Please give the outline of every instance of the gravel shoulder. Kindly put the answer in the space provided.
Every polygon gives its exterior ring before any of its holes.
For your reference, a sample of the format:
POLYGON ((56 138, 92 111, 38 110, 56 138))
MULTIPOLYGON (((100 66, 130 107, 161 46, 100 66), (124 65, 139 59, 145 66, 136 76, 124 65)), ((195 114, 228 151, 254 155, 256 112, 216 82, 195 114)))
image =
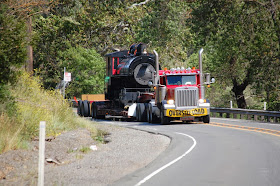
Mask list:
MULTIPOLYGON (((153 134, 147 132, 110 125, 102 125, 96 124, 98 128, 109 133, 108 138, 110 142, 106 144, 102 144, 95 141, 90 137, 90 132, 85 129, 79 129, 61 134, 51 141, 46 141, 46 149, 45 156, 47 160, 53 160, 49 162, 45 161, 45 185, 107 185, 112 184, 120 178, 137 170, 147 165, 155 159, 162 152, 167 148, 170 143, 170 139, 165 136, 153 134), (97 150, 92 150, 88 147, 97 145, 97 150)), ((0 185, 37 185, 38 155, 38 141, 33 141, 27 150, 13 150, 0 155, 0 185)))

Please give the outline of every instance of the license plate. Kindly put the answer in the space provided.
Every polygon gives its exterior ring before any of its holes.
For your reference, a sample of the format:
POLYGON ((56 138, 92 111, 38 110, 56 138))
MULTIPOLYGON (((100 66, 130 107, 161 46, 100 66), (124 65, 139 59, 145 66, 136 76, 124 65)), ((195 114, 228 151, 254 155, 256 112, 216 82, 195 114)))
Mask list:
POLYGON ((205 108, 194 108, 196 109, 183 110, 167 109, 166 112, 166 116, 173 117, 177 117, 194 116, 202 116, 207 115, 207 109, 205 108))

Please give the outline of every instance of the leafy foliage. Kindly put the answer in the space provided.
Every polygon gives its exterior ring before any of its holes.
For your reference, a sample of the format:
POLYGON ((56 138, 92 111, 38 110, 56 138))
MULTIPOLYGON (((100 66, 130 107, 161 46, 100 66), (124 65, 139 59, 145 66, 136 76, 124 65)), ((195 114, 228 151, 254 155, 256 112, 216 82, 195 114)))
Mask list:
POLYGON ((177 0, 167 1, 161 0, 150 2, 147 8, 145 15, 142 20, 137 23, 136 28, 136 40, 146 43, 151 47, 156 49, 159 53, 162 66, 170 67, 179 66, 185 66, 184 62, 185 62, 188 56, 187 49, 193 41, 190 34, 189 28, 186 23, 186 21, 190 12, 190 9, 185 1, 177 0))
POLYGON ((279 68, 276 57, 279 49, 277 41, 277 34, 275 31, 275 25, 271 24, 271 17, 265 6, 251 2, 245 1, 199 1, 196 8, 193 12, 192 23, 193 31, 196 31, 198 39, 200 45, 205 45, 209 54, 209 70, 219 79, 229 80, 228 87, 231 83, 232 88, 238 107, 243 108, 247 107, 245 99, 244 90, 250 85, 257 85, 255 87, 258 92, 262 92, 265 88, 260 89, 258 85, 269 86, 268 90, 275 90, 271 85, 280 80, 278 75, 275 82, 275 69, 279 68))
MULTIPOLYGON (((56 91, 44 90, 41 85, 39 78, 31 77, 26 73, 22 73, 22 74, 15 83, 16 86, 10 86, 9 89, 12 96, 16 98, 14 114, 13 116, 8 116, 5 110, 0 115, 0 153, 11 149, 15 149, 25 147, 28 141, 39 136, 39 121, 46 121, 46 135, 55 137, 64 131, 71 130, 79 127, 83 127, 87 128, 91 131, 93 136, 97 136, 98 132, 92 124, 75 116, 72 109, 67 101, 63 99, 61 95, 56 91)), ((10 102, 6 102, 7 105, 10 102)))
POLYGON ((76 96, 85 93, 101 93, 103 89, 103 71, 97 69, 103 68, 104 63, 100 57, 116 48, 127 48, 133 43, 143 42, 148 44, 149 48, 157 50, 160 56, 160 62, 163 67, 192 66, 197 66, 197 51, 201 48, 205 48, 204 63, 205 71, 211 72, 217 81, 207 93, 215 106, 227 106, 230 100, 235 99, 237 107, 244 108, 259 108, 263 101, 268 102, 268 108, 272 110, 279 110, 280 100, 279 84, 280 80, 280 65, 279 61, 280 55, 280 5, 278 1, 250 0, 199 0, 195 1, 175 0, 152 0, 148 1, 134 0, 116 0, 112 1, 96 0, 89 1, 83 0, 57 0, 53 1, 46 0, 40 5, 35 3, 30 6, 23 6, 13 14, 5 4, 1 4, 0 24, 1 48, 0 54, 1 62, 1 69, 8 69, 1 74, 1 81, 5 84, 14 78, 14 73, 20 64, 25 62, 25 30, 24 21, 14 15, 32 15, 33 23, 33 38, 35 74, 42 78, 44 88, 54 89, 61 80, 64 65, 74 78, 67 89, 69 97, 76 96))
POLYGON ((10 83, 14 83, 15 80, 18 73, 18 69, 24 64, 26 57, 26 43, 25 38, 26 32, 24 22, 20 19, 18 19, 15 15, 9 14, 9 8, 4 4, 0 4, 0 101, 4 99, 5 100, 9 99, 7 97, 9 94, 7 90, 5 85, 10 83))
POLYGON ((61 65, 60 66, 66 67, 67 71, 72 72, 72 80, 67 90, 68 95, 72 97, 73 96, 80 96, 81 93, 86 94, 94 94, 103 93, 104 87, 105 62, 101 56, 93 49, 87 49, 80 47, 75 48, 71 48, 63 52, 59 53, 61 65))
POLYGON ((54 88, 60 82, 61 78, 61 72, 63 71, 63 67, 59 61, 57 57, 59 52, 65 51, 73 46, 77 46, 81 39, 79 32, 79 24, 69 18, 70 19, 60 17, 55 15, 52 15, 47 18, 40 17, 36 20, 35 24, 34 45, 34 57, 35 59, 34 66, 37 70, 36 73, 41 76, 44 80, 44 88, 54 88))

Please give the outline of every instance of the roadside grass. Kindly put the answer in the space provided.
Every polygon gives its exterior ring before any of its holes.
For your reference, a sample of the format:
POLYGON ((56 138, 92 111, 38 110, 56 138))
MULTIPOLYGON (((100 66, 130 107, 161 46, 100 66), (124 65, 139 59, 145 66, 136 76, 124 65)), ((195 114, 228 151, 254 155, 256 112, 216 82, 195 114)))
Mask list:
POLYGON ((88 147, 82 147, 80 150, 80 152, 85 153, 87 153, 92 150, 88 147))
POLYGON ((93 139, 98 142, 104 144, 108 142, 106 141, 105 140, 106 136, 109 136, 111 134, 105 131, 99 130, 98 129, 97 134, 96 136, 92 136, 93 139))
POLYGON ((10 90, 11 95, 14 99, 6 102, 2 108, 5 107, 9 109, 0 112, 0 154, 11 149, 26 148, 28 147, 28 142, 39 136, 39 121, 46 121, 46 136, 49 137, 53 136, 55 137, 63 132, 79 128, 85 128, 89 130, 93 138, 97 136, 99 133, 92 122, 76 117, 67 100, 64 100, 60 93, 54 90, 53 91, 45 90, 42 87, 40 81, 37 77, 30 77, 27 73, 23 73, 18 79, 16 86, 11 87, 10 90), (14 102, 12 108, 6 106, 14 102))

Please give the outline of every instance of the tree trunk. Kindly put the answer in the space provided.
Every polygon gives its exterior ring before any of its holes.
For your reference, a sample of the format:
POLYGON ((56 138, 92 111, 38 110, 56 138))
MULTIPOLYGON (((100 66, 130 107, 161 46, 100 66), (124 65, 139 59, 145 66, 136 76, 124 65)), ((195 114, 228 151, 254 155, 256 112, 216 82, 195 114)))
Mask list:
POLYGON ((246 101, 244 95, 244 93, 243 93, 246 88, 248 84, 248 82, 246 79, 242 84, 238 84, 236 79, 235 78, 231 81, 233 81, 233 86, 232 91, 234 92, 238 107, 239 108, 246 109, 247 106, 246 101))
POLYGON ((276 4, 275 6, 274 0, 271 0, 271 7, 270 9, 271 15, 274 25, 277 37, 278 37, 278 48, 279 46, 278 51, 280 48, 280 24, 279 15, 276 15, 280 12, 277 12, 278 7, 277 6, 276 4))
POLYGON ((26 23, 27 25, 27 40, 28 44, 27 49, 27 56, 26 67, 26 71, 30 73, 32 76, 33 72, 33 49, 30 43, 31 42, 32 34, 32 19, 30 15, 27 19, 28 19, 26 23))

